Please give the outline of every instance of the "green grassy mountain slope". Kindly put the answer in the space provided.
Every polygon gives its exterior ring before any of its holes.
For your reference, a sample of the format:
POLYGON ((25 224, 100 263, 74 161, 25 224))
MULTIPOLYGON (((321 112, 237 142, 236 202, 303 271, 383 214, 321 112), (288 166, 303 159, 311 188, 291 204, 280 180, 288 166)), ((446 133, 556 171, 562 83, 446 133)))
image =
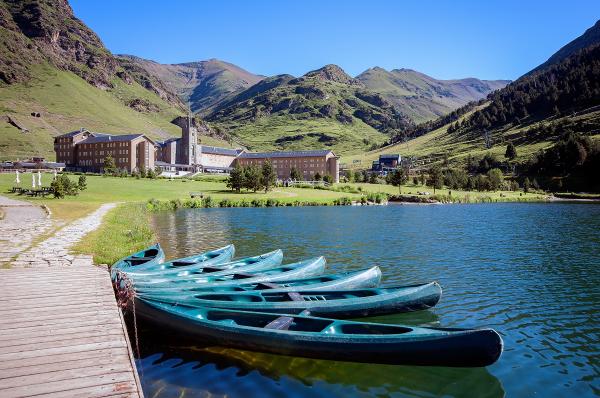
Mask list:
POLYGON ((340 153, 358 152, 385 141, 396 132, 411 125, 411 121, 396 109, 380 95, 367 89, 361 82, 348 76, 342 69, 334 65, 328 65, 320 69, 310 72, 299 78, 283 75, 265 79, 249 89, 225 99, 218 104, 206 115, 206 119, 217 126, 225 129, 251 149, 307 149, 329 147, 340 153))
POLYGON ((409 116, 414 122, 418 123, 434 119, 450 112, 470 102, 484 98, 491 92, 505 86, 510 81, 502 80, 487 81, 471 78, 452 80, 438 80, 419 72, 408 69, 397 69, 390 71, 378 67, 366 70, 355 78, 361 82, 368 88, 379 93, 399 110, 409 116))
MULTIPOLYGON (((182 102, 159 80, 143 71, 128 71, 103 45, 97 35, 75 17, 67 2, 60 0, 3 0, 0 4, 0 159, 11 159, 38 156, 54 159, 53 136, 84 127, 92 130, 116 133, 142 132, 157 140, 180 134, 180 128, 170 122, 185 111, 182 102)), ((214 144, 222 141, 210 138, 204 141, 214 144)))
POLYGON ((118 58, 122 65, 130 69, 141 68, 148 74, 157 78, 164 83, 184 101, 191 104, 191 108, 195 112, 202 111, 216 104, 229 95, 238 93, 259 82, 263 77, 249 72, 233 64, 215 59, 204 61, 175 64, 163 64, 129 55, 119 55, 118 58))

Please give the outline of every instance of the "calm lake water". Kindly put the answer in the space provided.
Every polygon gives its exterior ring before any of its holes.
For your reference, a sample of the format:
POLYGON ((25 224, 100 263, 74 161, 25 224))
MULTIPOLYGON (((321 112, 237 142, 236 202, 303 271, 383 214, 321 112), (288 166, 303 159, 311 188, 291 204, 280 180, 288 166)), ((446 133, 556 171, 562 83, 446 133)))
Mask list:
POLYGON ((157 337, 148 327, 139 331, 141 376, 146 396, 174 397, 183 396, 273 397, 412 396, 542 397, 593 396, 600 394, 600 205, 558 203, 554 204, 498 204, 423 206, 274 208, 200 209, 156 214, 155 223, 162 244, 169 257, 181 257, 234 242, 239 256, 249 256, 280 248, 284 250, 286 263, 317 255, 327 256, 329 271, 336 272, 361 269, 375 264, 381 266, 386 284, 400 284, 438 280, 444 289, 442 300, 433 310, 376 318, 384 322, 449 327, 494 327, 504 338, 505 350, 498 363, 486 368, 464 369, 369 365, 295 358, 203 346, 201 341, 193 346, 168 336, 157 337))

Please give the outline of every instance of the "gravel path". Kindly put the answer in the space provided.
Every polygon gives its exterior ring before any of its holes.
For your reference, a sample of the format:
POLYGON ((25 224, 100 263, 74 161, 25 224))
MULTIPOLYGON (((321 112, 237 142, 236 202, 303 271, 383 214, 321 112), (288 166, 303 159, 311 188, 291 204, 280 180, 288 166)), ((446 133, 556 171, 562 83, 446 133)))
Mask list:
POLYGON ((0 196, 0 206, 5 213, 5 219, 0 222, 0 264, 6 264, 12 268, 93 265, 92 256, 88 255, 73 255, 69 253, 71 248, 88 233, 97 228, 100 224, 103 216, 111 209, 115 207, 114 203, 105 204, 89 215, 64 226, 46 216, 45 212, 40 208, 24 202, 14 200, 0 196), (60 228, 49 238, 38 243, 34 243, 39 236, 56 228, 60 228))

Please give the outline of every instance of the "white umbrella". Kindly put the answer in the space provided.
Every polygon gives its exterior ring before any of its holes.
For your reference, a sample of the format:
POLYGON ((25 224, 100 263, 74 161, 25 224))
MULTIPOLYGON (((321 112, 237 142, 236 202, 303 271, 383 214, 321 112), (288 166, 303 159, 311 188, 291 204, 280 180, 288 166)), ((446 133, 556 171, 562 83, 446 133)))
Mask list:
POLYGON ((39 170, 38 173, 38 185, 41 189, 42 183, 41 177, 41 173, 39 170))
POLYGON ((20 184, 20 179, 19 172, 20 171, 16 170, 16 175, 15 182, 16 184, 20 184))
POLYGON ((54 174, 53 180, 54 178, 54 181, 57 177, 57 171, 55 168, 53 172, 54 174))
POLYGON ((32 188, 36 188, 36 184, 35 175, 32 171, 32 188))

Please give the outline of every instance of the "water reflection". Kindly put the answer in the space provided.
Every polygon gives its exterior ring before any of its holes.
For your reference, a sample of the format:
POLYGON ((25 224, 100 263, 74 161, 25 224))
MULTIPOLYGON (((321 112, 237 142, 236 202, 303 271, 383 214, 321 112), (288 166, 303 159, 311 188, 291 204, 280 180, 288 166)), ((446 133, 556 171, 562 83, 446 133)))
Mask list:
POLYGON ((600 325, 597 320, 600 308, 600 206, 580 204, 492 204, 486 205, 289 208, 183 210, 157 214, 154 221, 161 243, 169 257, 179 257, 235 242, 238 256, 247 256, 282 248, 287 262, 319 255, 327 256, 329 271, 336 272, 361 269, 376 264, 383 269, 385 283, 403 284, 438 280, 444 288, 443 300, 431 311, 382 317, 374 321, 430 326, 493 327, 504 337, 505 351, 499 362, 485 370, 476 370, 360 365, 282 357, 206 347, 172 346, 176 342, 167 337, 163 346, 144 341, 143 369, 153 370, 156 376, 144 385, 163 386, 161 396, 171 389, 184 388, 187 395, 210 393, 237 396, 252 391, 252 395, 336 396, 353 395, 376 396, 422 396, 435 395, 502 396, 505 389, 508 396, 593 396, 600 392, 600 325), (187 364, 195 361, 199 363, 189 369, 187 364), (185 362, 173 367, 177 358, 185 362))

